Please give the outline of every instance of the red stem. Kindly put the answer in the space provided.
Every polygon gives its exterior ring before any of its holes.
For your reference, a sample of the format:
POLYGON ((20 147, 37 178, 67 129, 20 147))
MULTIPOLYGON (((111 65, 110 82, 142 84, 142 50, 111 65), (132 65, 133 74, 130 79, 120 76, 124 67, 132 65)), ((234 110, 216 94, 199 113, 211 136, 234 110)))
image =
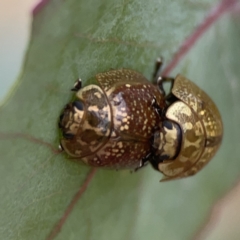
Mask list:
POLYGON ((96 168, 92 168, 89 172, 84 182, 81 186, 77 193, 75 195, 61 218, 52 230, 46 239, 46 240, 50 240, 54 239, 61 230, 68 217, 72 211, 74 207, 83 194, 86 190, 91 181, 94 176, 96 172, 96 168))
POLYGON ((2 140, 11 139, 15 140, 17 138, 21 138, 29 141, 35 143, 48 147, 52 152, 56 154, 61 152, 62 151, 56 148, 52 145, 51 144, 40 139, 34 137, 30 135, 23 133, 6 133, 0 132, 0 139, 2 140))
POLYGON ((200 38, 216 20, 231 8, 239 1, 235 0, 222 0, 216 7, 212 9, 209 14, 206 18, 197 28, 183 43, 180 47, 179 49, 174 56, 171 62, 167 65, 165 69, 163 70, 162 75, 165 76, 169 75, 170 73, 176 66, 179 62, 187 53, 200 38))
POLYGON ((37 15, 50 0, 40 0, 37 4, 33 9, 32 12, 33 16, 36 16, 36 13, 37 15))

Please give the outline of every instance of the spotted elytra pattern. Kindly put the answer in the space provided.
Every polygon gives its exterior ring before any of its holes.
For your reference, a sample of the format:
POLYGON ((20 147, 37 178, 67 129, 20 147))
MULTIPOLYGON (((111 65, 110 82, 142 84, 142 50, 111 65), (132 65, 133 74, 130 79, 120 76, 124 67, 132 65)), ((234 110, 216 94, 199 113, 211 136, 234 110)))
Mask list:
POLYGON ((174 80, 174 84, 171 91, 174 96, 180 100, 175 102, 167 109, 166 118, 178 123, 182 130, 182 139, 181 150, 178 156, 172 161, 166 161, 159 164, 159 170, 164 173, 165 177, 163 180, 169 180, 193 175, 200 170, 208 163, 215 154, 221 143, 223 132, 223 127, 220 114, 216 106, 209 96, 191 81, 179 74, 174 80))
POLYGON ((153 97, 162 108, 166 107, 163 97, 159 92, 158 89, 140 74, 132 70, 125 69, 121 69, 95 75, 100 86, 90 85, 79 90, 76 95, 76 98, 84 103, 84 112, 82 117, 78 115, 76 118, 81 120, 78 131, 73 139, 62 139, 61 144, 64 150, 73 158, 83 161, 89 165, 97 167, 112 167, 117 169, 124 168, 135 168, 139 166, 140 162, 151 150, 151 139, 155 128, 162 119, 154 109, 152 105, 153 97))

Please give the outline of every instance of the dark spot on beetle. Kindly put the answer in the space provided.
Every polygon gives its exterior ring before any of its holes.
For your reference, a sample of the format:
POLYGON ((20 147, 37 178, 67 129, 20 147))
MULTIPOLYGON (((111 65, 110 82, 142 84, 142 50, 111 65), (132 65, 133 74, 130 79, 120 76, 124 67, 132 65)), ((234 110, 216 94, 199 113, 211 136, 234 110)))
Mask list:
POLYGON ((163 123, 163 126, 170 130, 174 129, 173 128, 173 124, 169 121, 165 120, 163 123))
POLYGON ((63 137, 67 139, 73 139, 74 137, 74 135, 70 133, 64 133, 63 131, 63 137))
POLYGON ((89 125, 93 126, 97 126, 99 125, 101 121, 100 120, 99 114, 96 112, 89 111, 88 113, 87 111, 87 117, 89 125))
POLYGON ((118 100, 113 100, 114 106, 117 106, 121 104, 121 101, 120 100, 116 101, 118 100))
POLYGON ((187 158, 189 158, 189 156, 192 156, 194 152, 195 153, 198 149, 194 146, 187 146, 189 147, 185 147, 182 151, 182 155, 186 157, 187 158))
POLYGON ((64 115, 65 114, 61 114, 59 118, 58 126, 59 128, 63 128, 62 122, 64 115))
POLYGON ((191 130, 187 130, 185 134, 185 138, 189 141, 192 142, 196 142, 199 138, 196 134, 196 133, 191 130))
POLYGON ((79 110, 83 111, 83 107, 84 109, 83 104, 81 101, 75 101, 72 103, 74 107, 75 107, 79 110))
POLYGON ((173 159, 175 159, 178 155, 181 149, 182 141, 182 133, 181 129, 179 125, 175 123, 175 127, 177 131, 177 141, 178 145, 176 150, 176 154, 173 159))

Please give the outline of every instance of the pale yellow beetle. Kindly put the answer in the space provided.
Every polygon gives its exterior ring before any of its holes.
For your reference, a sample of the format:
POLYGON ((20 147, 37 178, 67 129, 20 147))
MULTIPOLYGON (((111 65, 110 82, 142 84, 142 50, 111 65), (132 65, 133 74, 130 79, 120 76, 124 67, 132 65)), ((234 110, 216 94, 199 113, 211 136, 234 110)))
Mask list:
POLYGON ((172 156, 168 159, 160 160, 160 162, 156 156, 152 161, 152 165, 166 176, 162 180, 162 181, 185 177, 193 175, 203 168, 212 158, 218 149, 221 143, 223 132, 223 126, 220 114, 216 106, 209 96, 195 84, 180 74, 175 79, 169 78, 159 78, 158 84, 161 90, 163 89, 162 84, 166 81, 172 81, 171 93, 165 98, 168 103, 168 107, 166 108, 165 117, 168 123, 171 123, 172 127, 171 128, 164 126, 161 129, 160 134, 156 134, 154 140, 154 146, 157 150, 155 156, 161 155, 172 156), (173 158, 173 149, 177 149, 177 152, 173 158))

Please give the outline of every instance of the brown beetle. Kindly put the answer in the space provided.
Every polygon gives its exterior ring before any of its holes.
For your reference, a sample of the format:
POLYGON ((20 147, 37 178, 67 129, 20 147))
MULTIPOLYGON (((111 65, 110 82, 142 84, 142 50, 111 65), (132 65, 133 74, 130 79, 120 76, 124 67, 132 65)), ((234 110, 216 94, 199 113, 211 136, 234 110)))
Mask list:
MULTIPOLYGON (((220 115, 217 108, 208 95, 193 83, 179 74, 175 79, 158 77, 158 87, 149 82, 146 78, 136 71, 128 69, 119 69, 97 74, 96 79, 99 85, 91 85, 81 88, 81 80, 77 82, 72 90, 77 92, 75 101, 67 104, 60 118, 59 125, 61 132, 61 148, 72 158, 78 160, 95 167, 111 167, 116 169, 127 168, 138 169, 150 162, 156 170, 162 172, 165 176, 164 180, 186 177, 194 174, 198 171, 213 157, 221 142, 223 128, 220 115), (168 80, 173 84, 167 97, 162 84, 168 80)), ((157 61, 154 77, 156 76, 161 66, 161 61, 157 61)))

